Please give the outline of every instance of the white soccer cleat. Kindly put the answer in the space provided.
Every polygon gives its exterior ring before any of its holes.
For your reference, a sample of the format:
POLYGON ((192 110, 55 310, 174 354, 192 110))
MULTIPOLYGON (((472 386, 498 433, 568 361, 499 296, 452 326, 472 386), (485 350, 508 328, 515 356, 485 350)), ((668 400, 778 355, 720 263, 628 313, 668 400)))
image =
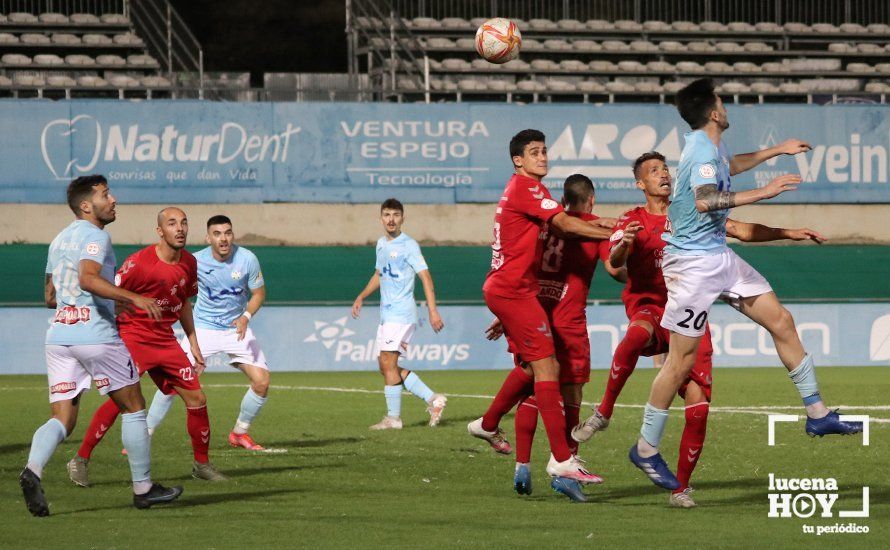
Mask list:
POLYGON ((441 419, 442 414, 447 403, 447 397, 441 394, 434 394, 429 404, 427 411, 430 415, 429 427, 434 427, 438 425, 441 419))
POLYGON ((509 454, 513 451, 510 444, 507 440, 502 429, 498 428, 496 431, 490 432, 483 429, 482 424, 482 417, 469 423, 467 427, 469 434, 473 436, 487 441, 495 451, 500 454, 509 454))
POLYGON ((81 487, 90 487, 88 472, 88 466, 89 460, 81 457, 79 455, 75 455, 67 464, 67 468, 70 480, 75 484, 81 487))
POLYGON ((669 505, 673 507, 684 508, 691 508, 696 507, 696 504, 691 497, 690 494, 694 490, 691 488, 685 488, 682 492, 676 493, 672 493, 669 498, 669 505))
POLYGON ((606 430, 610 423, 610 419, 603 416, 596 410, 593 415, 577 426, 572 429, 571 434, 572 438, 577 442, 582 443, 588 441, 596 432, 606 430))
POLYGON ((576 455, 572 455, 569 459, 563 462, 557 462, 551 453, 551 455, 546 470, 547 474, 553 477, 562 477, 574 480, 582 484, 601 484, 604 480, 599 476, 589 472, 586 468, 586 463, 576 455))
POLYGON ((395 417, 385 416, 381 421, 369 427, 370 430, 402 429, 403 425, 402 421, 399 417, 395 417))

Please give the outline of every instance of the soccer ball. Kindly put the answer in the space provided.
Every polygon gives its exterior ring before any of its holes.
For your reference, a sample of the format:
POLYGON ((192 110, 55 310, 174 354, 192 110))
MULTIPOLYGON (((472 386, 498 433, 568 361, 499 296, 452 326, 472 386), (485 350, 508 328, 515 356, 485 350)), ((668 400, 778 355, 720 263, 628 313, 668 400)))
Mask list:
POLYGON ((517 26, 510 19, 500 18, 494 18, 488 20, 478 28, 475 39, 477 52, 490 63, 502 64, 517 58, 519 54, 521 43, 521 35, 517 26))

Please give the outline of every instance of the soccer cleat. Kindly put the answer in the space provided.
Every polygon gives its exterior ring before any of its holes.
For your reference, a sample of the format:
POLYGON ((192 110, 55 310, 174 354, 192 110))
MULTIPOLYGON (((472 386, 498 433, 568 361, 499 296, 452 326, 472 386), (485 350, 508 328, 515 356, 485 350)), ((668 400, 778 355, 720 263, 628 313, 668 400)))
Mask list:
POLYGON ((551 487, 554 491, 562 494, 568 497, 575 502, 587 502, 587 498, 583 491, 579 482, 565 477, 553 477, 551 483, 551 487))
POLYGON ((248 433, 238 434, 234 432, 230 432, 228 439, 229 445, 233 447, 242 447, 249 450, 256 451, 262 451, 266 449, 255 442, 248 433))
POLYGON ((835 410, 828 413, 825 417, 817 419, 807 417, 805 429, 807 434, 811 437, 829 435, 833 434, 848 435, 860 433, 863 429, 862 422, 846 422, 840 420, 838 412, 835 410))
POLYGON ((514 476, 514 488, 515 492, 521 495, 532 495, 532 481, 530 471, 528 464, 517 464, 514 476))
POLYGON ((659 453, 645 459, 639 455, 636 442, 629 451, 629 458, 632 463, 646 474, 653 483, 662 488, 670 490, 674 490, 680 487, 680 483, 671 471, 659 453))
POLYGON ((482 417, 469 423, 467 427, 469 434, 473 436, 487 441, 496 452, 502 454, 511 454, 512 448, 505 436, 503 430, 499 428, 493 432, 486 431, 482 427, 482 417))
POLYGON ((383 416, 385 417, 379 422, 369 427, 370 430, 402 429, 403 425, 402 420, 398 417, 383 416))
POLYGON ((596 432, 606 430, 610 423, 610 419, 603 416, 596 410, 595 413, 582 423, 572 429, 571 436, 577 442, 582 443, 588 441, 596 432))
POLYGON ((26 467, 22 471, 19 477, 19 482, 22 489, 26 505, 30 513, 37 517, 44 517, 49 515, 49 510, 41 484, 40 478, 32 471, 26 467))
POLYGON ((430 416, 429 426, 434 427, 438 425, 441 419, 442 414, 447 403, 447 398, 441 394, 434 394, 430 402, 430 406, 426 409, 430 416))
POLYGON ((182 494, 183 490, 182 486, 176 486, 168 488, 155 482, 148 492, 140 495, 134 495, 133 500, 134 506, 138 509, 147 509, 156 504, 168 503, 174 501, 182 494))
POLYGON ((211 462, 201 463, 196 461, 193 463, 192 478, 199 479, 215 482, 220 481, 226 481, 228 478, 221 473, 213 466, 211 462))
POLYGON ((88 466, 89 460, 81 457, 79 455, 75 455, 67 464, 67 468, 70 480, 76 485, 83 487, 89 487, 88 466))
POLYGON ((691 508, 696 507, 696 503, 693 500, 690 495, 693 491, 693 488, 688 487, 680 492, 672 493, 669 498, 669 505, 673 507, 684 508, 691 508))
POLYGON ((552 477, 561 477, 576 481, 582 484, 600 484, 604 481, 600 476, 589 472, 586 468, 586 463, 576 455, 572 455, 569 459, 563 462, 557 462, 551 453, 551 456, 545 471, 552 477))

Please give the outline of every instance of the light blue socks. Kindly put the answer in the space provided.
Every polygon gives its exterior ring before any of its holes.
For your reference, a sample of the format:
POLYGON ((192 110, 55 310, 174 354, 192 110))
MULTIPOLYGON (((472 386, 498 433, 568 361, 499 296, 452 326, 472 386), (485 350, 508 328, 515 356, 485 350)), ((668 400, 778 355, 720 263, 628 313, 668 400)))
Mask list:
POLYGON ((798 390, 805 406, 812 405, 821 401, 821 396, 819 392, 812 356, 807 353, 799 366, 789 373, 790 378, 798 390))
POLYGON ((27 466, 31 471, 39 477, 41 477, 43 468, 49 460, 57 447, 67 436, 67 430, 61 422, 55 418, 51 418, 46 423, 36 430, 33 436, 27 466))
POLYGON ((648 444, 657 449, 663 436, 669 412, 669 410, 659 409, 647 403, 644 410, 644 415, 643 424, 640 432, 641 436, 648 444))
POLYGON ((168 413, 177 396, 174 394, 168 396, 161 391, 157 390, 152 400, 146 420, 149 433, 151 435, 160 424, 168 413))
POLYGON ((398 385, 386 385, 384 388, 384 393, 387 405, 387 416, 399 419, 401 411, 401 404, 402 384, 398 385))
POLYGON ((147 415, 145 410, 132 413, 121 414, 122 424, 122 443, 127 452, 135 494, 143 494, 151 488, 150 471, 150 453, 151 439, 148 433, 146 419, 147 415))
POLYGON ((434 393, 429 387, 425 385, 421 379, 413 372, 409 372, 404 381, 404 387, 411 393, 429 403, 434 393))
POLYGON ((259 413, 268 398, 259 396, 249 387, 242 400, 239 414, 233 432, 237 434, 242 434, 247 433, 252 422, 259 413))

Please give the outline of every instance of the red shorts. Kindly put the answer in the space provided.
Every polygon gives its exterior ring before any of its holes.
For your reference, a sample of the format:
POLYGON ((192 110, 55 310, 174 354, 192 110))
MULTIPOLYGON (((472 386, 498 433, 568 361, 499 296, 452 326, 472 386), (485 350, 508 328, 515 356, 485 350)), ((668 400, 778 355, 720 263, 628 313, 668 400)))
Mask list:
POLYGON ((547 311, 552 329, 554 338, 555 354, 560 367, 560 384, 584 384, 590 381, 591 360, 590 345, 586 316, 584 309, 565 307, 563 303, 559 303, 554 309, 547 311))
POLYGON ((514 299, 502 297, 483 292, 486 304, 492 313, 501 321, 508 344, 509 351, 519 356, 521 362, 529 362, 547 358, 554 355, 554 344, 548 317, 536 296, 524 297, 514 299))
POLYGON ((140 375, 147 372, 160 390, 167 395, 172 395, 177 387, 187 390, 200 390, 201 386, 192 369, 192 365, 186 354, 175 339, 171 339, 169 343, 147 342, 131 334, 120 334, 136 365, 140 375))
MULTIPOLYGON (((681 397, 685 397, 685 392, 689 382, 693 381, 703 389, 708 402, 711 398, 712 380, 712 362, 713 350, 709 325, 700 341, 696 363, 687 381, 686 380, 678 391, 681 397)), ((668 352, 670 331, 661 326, 661 320, 663 313, 663 308, 649 304, 630 314, 629 318, 631 323, 635 321, 647 321, 653 328, 653 340, 643 351, 640 355, 648 357, 668 352)))

